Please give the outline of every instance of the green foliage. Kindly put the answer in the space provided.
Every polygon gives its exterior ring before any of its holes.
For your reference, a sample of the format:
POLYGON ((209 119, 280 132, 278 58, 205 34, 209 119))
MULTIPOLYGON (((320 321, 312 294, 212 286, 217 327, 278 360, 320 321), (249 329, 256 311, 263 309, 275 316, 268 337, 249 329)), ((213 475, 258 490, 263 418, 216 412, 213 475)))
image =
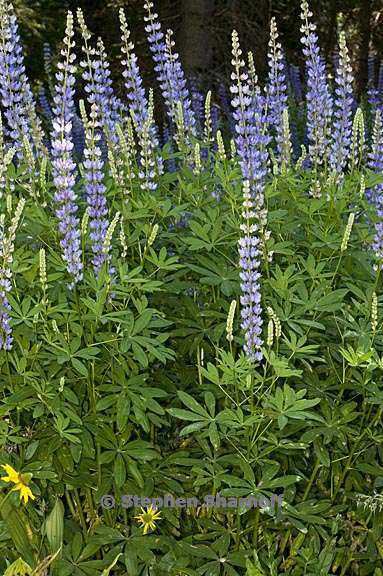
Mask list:
MULTIPOLYGON (((126 198, 108 181, 108 199, 112 214, 122 212, 125 247, 117 228, 113 241, 113 278, 105 268, 97 280, 86 266, 84 281, 69 292, 48 188, 28 199, 16 240, 11 298, 14 344, 12 351, 0 353, 0 423, 1 462, 33 476, 30 485, 36 499, 23 506, 16 491, 1 503, 0 542, 0 572, 7 574, 50 574, 54 576, 143 575, 233 576, 358 574, 381 575, 383 552, 381 493, 383 481, 381 413, 383 409, 382 284, 369 251, 374 215, 359 193, 360 174, 353 173, 341 188, 324 181, 320 198, 310 198, 310 173, 290 171, 274 177, 266 192, 269 238, 265 239, 262 284, 265 319, 265 361, 251 366, 243 355, 238 306, 231 343, 226 340, 226 320, 231 301, 239 299, 237 252, 241 204, 241 184, 236 160, 217 160, 198 177, 182 165, 172 179, 164 174, 157 191, 150 194, 135 187, 126 198), (122 495, 193 497, 219 494, 223 497, 267 497, 283 495, 283 507, 222 509, 205 507, 163 508, 155 529, 144 536, 134 517, 140 510, 121 506, 122 495), (357 214, 347 250, 340 250, 349 212, 357 214), (281 325, 280 336, 273 320, 274 339, 266 336, 268 306, 281 325), (46 251, 47 285, 44 289, 39 268, 41 247, 46 251), (115 495, 115 506, 101 508, 100 499, 103 494, 115 495), (371 311, 374 291, 378 301, 378 318, 375 326, 371 311), (154 223, 160 228, 153 244, 147 245, 154 223), (220 191, 219 202, 211 194, 220 191)), ((86 263, 91 259, 87 230, 82 235, 86 263)), ((16 173, 14 196, 24 195, 21 177, 16 173)))

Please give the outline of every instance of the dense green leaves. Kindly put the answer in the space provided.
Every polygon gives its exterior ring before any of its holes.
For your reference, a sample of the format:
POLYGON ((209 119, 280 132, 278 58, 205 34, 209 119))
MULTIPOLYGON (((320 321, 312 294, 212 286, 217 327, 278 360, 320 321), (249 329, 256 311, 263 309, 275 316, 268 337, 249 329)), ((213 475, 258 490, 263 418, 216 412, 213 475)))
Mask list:
MULTIPOLYGON (((158 191, 148 194, 135 186, 127 202, 111 181, 108 194, 111 211, 121 210, 125 245, 117 233, 112 241, 114 274, 109 284, 107 269, 96 280, 90 268, 74 291, 69 291, 51 210, 28 199, 16 244, 13 269, 14 283, 10 298, 14 343, 13 351, 0 353, 0 428, 1 462, 32 476, 30 487, 36 499, 23 508, 15 491, 4 503, 0 525, 0 567, 3 572, 20 557, 34 569, 45 561, 54 576, 151 575, 255 575, 354 574, 378 576, 382 557, 381 494, 383 482, 381 414, 383 409, 382 282, 369 251, 373 214, 359 194, 359 175, 353 174, 328 198, 315 199, 309 196, 310 172, 277 174, 266 193, 269 237, 265 239, 262 266, 262 303, 264 322, 264 362, 252 366, 242 352, 243 336, 240 329, 238 260, 237 247, 241 193, 236 160, 215 158, 215 169, 204 169, 197 179, 181 162, 174 177, 163 176, 158 191), (193 506, 162 507, 155 529, 144 535, 135 517, 141 513, 141 504, 124 505, 123 496, 195 498, 193 506), (228 498, 280 499, 281 505, 224 508, 204 505, 205 496, 228 498), (346 252, 339 251, 350 209, 361 212, 355 222, 346 252), (47 266, 46 302, 40 278, 39 249, 46 248, 47 266), (226 339, 226 323, 231 301, 236 301, 232 341, 226 339), (146 246, 154 223, 160 224, 152 246, 146 246), (220 188, 219 202, 208 191, 220 188)), ((90 256, 89 237, 84 233, 85 260, 90 256)), ((9 484, 1 482, 2 497, 9 492, 9 484)), ((20 183, 16 180, 15 194, 22 194, 20 183)))

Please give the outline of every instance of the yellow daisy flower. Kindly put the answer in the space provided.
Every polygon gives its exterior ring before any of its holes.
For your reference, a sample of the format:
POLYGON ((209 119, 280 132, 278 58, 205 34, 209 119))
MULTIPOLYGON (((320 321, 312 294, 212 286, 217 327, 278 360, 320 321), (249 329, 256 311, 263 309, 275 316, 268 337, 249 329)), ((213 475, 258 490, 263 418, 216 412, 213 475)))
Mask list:
POLYGON ((1 480, 5 482, 14 483, 15 485, 11 491, 19 491, 20 495, 20 500, 23 500, 25 505, 29 499, 34 500, 36 499, 28 485, 30 478, 29 474, 24 475, 16 471, 12 466, 6 464, 1 466, 8 475, 0 477, 1 480))
POLYGON ((141 523, 144 529, 142 534, 147 534, 151 530, 155 530, 156 526, 155 521, 161 519, 160 512, 151 506, 145 511, 142 507, 140 515, 133 517, 141 523))

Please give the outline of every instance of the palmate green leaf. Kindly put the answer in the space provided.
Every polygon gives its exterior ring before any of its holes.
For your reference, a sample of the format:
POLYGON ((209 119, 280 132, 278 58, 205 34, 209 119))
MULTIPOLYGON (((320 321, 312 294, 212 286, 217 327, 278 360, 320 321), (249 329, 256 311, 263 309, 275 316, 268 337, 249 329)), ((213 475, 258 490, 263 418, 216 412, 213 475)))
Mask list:
POLYGON ((199 421, 192 424, 188 425, 181 429, 179 435, 182 436, 198 431, 209 426, 209 422, 207 421, 199 421))
POLYGON ((289 367, 289 362, 287 358, 279 356, 277 357, 273 351, 268 352, 266 349, 262 349, 265 358, 272 367, 277 377, 288 377, 299 376, 302 374, 302 370, 293 369, 289 367))
POLYGON ((188 411, 183 409, 175 408, 170 408, 166 411, 171 414, 171 416, 184 420, 195 421, 195 422, 200 421, 205 421, 209 422, 210 421, 210 417, 209 416, 205 417, 201 415, 194 412, 188 411))
POLYGON ((84 377, 87 377, 88 375, 88 370, 84 363, 74 357, 71 358, 71 363, 72 365, 75 369, 77 373, 84 377))
POLYGON ((315 439, 313 444, 314 446, 315 453, 317 457, 320 464, 326 467, 329 467, 331 462, 329 452, 327 448, 323 445, 320 439, 315 439))
POLYGON ((147 309, 138 317, 134 324, 131 334, 133 336, 138 334, 142 332, 149 324, 151 320, 153 314, 153 310, 147 309))
POLYGON ((93 346, 91 347, 85 348, 77 351, 76 353, 75 351, 75 356, 80 358, 87 359, 91 360, 92 359, 99 354, 100 350, 100 348, 93 346))
POLYGON ((62 501, 59 499, 57 499, 52 510, 47 518, 45 523, 46 533, 47 538, 50 548, 51 553, 55 553, 61 550, 63 545, 64 527, 64 507, 62 501))
POLYGON ((344 297, 348 293, 348 289, 339 289, 317 299, 315 298, 310 300, 310 305, 306 308, 310 309, 314 309, 320 311, 329 312, 333 312, 338 310, 341 308, 344 297))
POLYGON ((269 490, 277 488, 285 488, 291 485, 293 485, 302 480, 301 476, 297 475, 287 475, 282 477, 273 479, 265 482, 265 485, 262 481, 262 490, 269 490))
POLYGON ((178 396, 180 399, 191 411, 196 413, 205 418, 210 419, 210 417, 208 413, 192 396, 187 393, 182 391, 178 391, 178 396))
POLYGON ((181 541, 179 545, 182 551, 188 556, 193 556, 204 559, 217 560, 220 558, 217 555, 212 549, 211 547, 204 545, 200 544, 194 545, 189 543, 185 541, 181 541))
POLYGON ((219 433, 215 422, 211 422, 209 426, 208 433, 209 431, 209 438, 215 450, 218 450, 220 446, 221 442, 219 433))
POLYGON ((121 393, 117 400, 117 407, 116 424, 119 431, 121 432, 125 429, 127 425, 130 412, 130 400, 126 397, 125 393, 121 393))
POLYGON ((114 462, 114 479, 118 488, 123 488, 121 487, 125 484, 126 478, 126 468, 124 459, 122 455, 118 453, 114 462))
POLYGON ((128 456, 134 459, 145 461, 151 460, 158 457, 158 451, 154 450, 150 442, 142 440, 136 440, 129 442, 124 446, 124 450, 127 455, 128 456))

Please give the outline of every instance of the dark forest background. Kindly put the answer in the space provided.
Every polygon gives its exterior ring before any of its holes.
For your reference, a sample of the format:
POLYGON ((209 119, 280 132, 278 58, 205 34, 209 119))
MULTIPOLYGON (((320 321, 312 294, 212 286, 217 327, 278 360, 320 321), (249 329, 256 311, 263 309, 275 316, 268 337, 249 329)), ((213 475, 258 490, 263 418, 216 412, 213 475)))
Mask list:
MULTIPOLYGON (((230 69, 230 37, 233 27, 238 30, 244 49, 253 51, 260 76, 265 72, 270 17, 276 16, 284 48, 289 61, 301 65, 299 0, 156 0, 155 6, 164 27, 174 29, 176 36, 177 48, 188 76, 198 76, 210 84, 216 85, 229 79, 230 69)), ((114 76, 119 80, 119 37, 118 8, 124 6, 141 67, 149 83, 151 79, 152 66, 144 31, 144 0, 15 0, 14 4, 18 15, 27 56, 27 68, 33 82, 42 81, 44 73, 42 64, 43 42, 48 41, 54 54, 63 38, 66 9, 75 11, 78 6, 83 9, 88 25, 96 36, 102 36, 109 52, 114 76)), ((347 32, 359 89, 364 90, 367 80, 367 60, 369 52, 374 52, 378 58, 383 59, 383 0, 311 0, 310 4, 318 25, 322 49, 326 58, 330 62, 336 48, 338 27, 342 26, 347 32)))

